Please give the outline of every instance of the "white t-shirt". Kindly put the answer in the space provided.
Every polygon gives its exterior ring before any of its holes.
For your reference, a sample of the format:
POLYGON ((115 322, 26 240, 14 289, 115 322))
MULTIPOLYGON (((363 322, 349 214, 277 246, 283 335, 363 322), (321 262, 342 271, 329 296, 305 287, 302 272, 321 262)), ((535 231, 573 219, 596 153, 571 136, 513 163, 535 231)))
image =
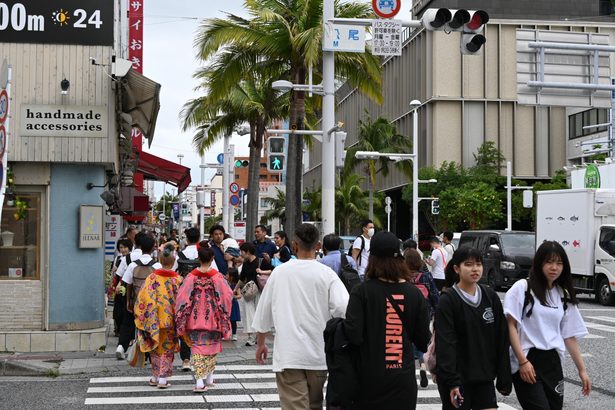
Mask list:
MULTIPOLYGON (((116 271, 116 275, 123 279, 123 277, 128 267, 128 265, 126 262, 126 257, 123 257, 123 258, 117 270, 116 271)), ((138 248, 133 250, 130 254, 130 258, 131 262, 135 261, 138 259, 142 256, 142 250, 138 248)))
POLYGON ((364 242, 363 252, 361 251, 357 269, 360 276, 363 277, 368 263, 370 246, 371 239, 363 236, 358 236, 355 240, 353 244, 353 249, 356 249, 360 250, 362 246, 362 238, 364 242))
POLYGON ((344 317, 349 297, 348 292, 335 272, 328 267, 314 260, 292 259, 274 269, 260 297, 252 326, 256 332, 267 333, 274 326, 276 331, 273 354, 273 372, 280 372, 286 369, 327 370, 325 355, 323 333, 327 321, 333 317, 344 317))
MULTIPOLYGON (((563 362, 565 347, 564 339, 572 337, 581 338, 589 334, 577 306, 569 302, 565 311, 559 290, 555 287, 547 291, 547 301, 550 306, 543 306, 535 296, 531 317, 525 316, 530 305, 525 308, 525 312, 522 312, 527 286, 527 280, 518 280, 506 293, 504 303, 504 314, 517 320, 517 328, 523 352, 526 356, 531 347, 543 350, 557 349, 563 362)), ((511 347, 510 352, 511 372, 516 373, 519 368, 519 363, 511 347)))
POLYGON ((455 249, 453 245, 450 242, 449 244, 445 244, 443 247, 447 254, 447 260, 446 258, 447 263, 452 259, 455 249))
POLYGON ((431 272, 434 279, 445 279, 446 253, 442 248, 433 249, 431 254, 430 259, 434 261, 431 272))

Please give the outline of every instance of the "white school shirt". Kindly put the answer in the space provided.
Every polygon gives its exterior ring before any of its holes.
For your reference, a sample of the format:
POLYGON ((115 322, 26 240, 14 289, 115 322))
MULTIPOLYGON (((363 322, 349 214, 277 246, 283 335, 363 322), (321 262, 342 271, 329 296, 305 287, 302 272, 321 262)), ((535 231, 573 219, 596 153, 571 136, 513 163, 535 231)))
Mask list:
POLYGON ((445 275, 446 257, 447 252, 440 248, 433 249, 431 254, 430 259, 434 261, 431 272, 434 279, 445 279, 445 275))
POLYGON ((362 238, 364 242, 364 246, 363 250, 360 254, 360 258, 357 269, 359 275, 363 278, 368 263, 371 238, 366 238, 362 235, 355 239, 353 245, 353 249, 361 249, 362 244, 361 240, 362 238))
MULTIPOLYGON (((128 265, 126 262, 126 257, 123 257, 123 258, 117 270, 116 271, 116 275, 123 279, 123 277, 128 267, 128 265)), ((133 250, 130 254, 130 258, 131 262, 133 262, 140 258, 142 255, 142 250, 138 248, 133 250)))
MULTIPOLYGON (((130 263, 127 268, 122 278, 125 283, 129 285, 133 283, 133 275, 134 269, 138 266, 135 260, 130 263)), ((151 262, 153 258, 150 254, 143 254, 138 258, 143 264, 147 264, 151 262)), ((156 263, 152 267, 157 270, 156 263)))
POLYGON ((314 260, 292 259, 273 270, 260 298, 252 325, 256 332, 267 333, 273 326, 276 331, 273 353, 273 372, 280 372, 286 369, 327 370, 323 334, 327 321, 334 317, 344 317, 349 297, 348 292, 335 272, 325 265, 314 260))
POLYGON ((455 251, 455 250, 454 246, 450 243, 449 244, 445 244, 443 247, 447 254, 447 257, 446 262, 448 263, 452 258, 455 251))
MULTIPOLYGON (((528 319, 526 314, 531 304, 526 307, 524 312, 522 312, 527 286, 527 280, 518 280, 506 293, 504 303, 504 315, 513 317, 517 322, 517 328, 524 356, 532 348, 543 350, 557 349, 563 364, 565 349, 564 339, 572 337, 581 338, 589 334, 577 306, 569 302, 565 311, 559 290, 555 287, 547 291, 547 301, 550 306, 543 306, 535 296, 531 315, 528 319)), ((511 373, 516 373, 519 368, 518 360, 511 347, 510 350, 511 373)))
MULTIPOLYGON (((198 259, 198 251, 196 245, 189 245, 182 251, 185 257, 189 259, 198 259)), ((175 257, 175 261, 172 270, 177 272, 178 266, 178 259, 179 257, 176 253, 175 257)), ((162 269, 162 265, 160 262, 156 262, 153 266, 155 270, 156 269, 162 269)), ((211 267, 218 270, 217 266, 214 259, 211 264, 211 267)))

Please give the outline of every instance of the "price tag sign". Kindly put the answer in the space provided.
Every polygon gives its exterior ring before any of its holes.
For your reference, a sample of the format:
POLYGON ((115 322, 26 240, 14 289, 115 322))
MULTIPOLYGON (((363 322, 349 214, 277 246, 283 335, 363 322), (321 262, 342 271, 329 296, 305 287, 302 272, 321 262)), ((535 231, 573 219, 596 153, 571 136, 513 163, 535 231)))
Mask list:
POLYGON ((382 56, 402 56, 402 41, 401 37, 402 27, 402 22, 399 20, 384 20, 374 20, 372 23, 372 54, 382 56))

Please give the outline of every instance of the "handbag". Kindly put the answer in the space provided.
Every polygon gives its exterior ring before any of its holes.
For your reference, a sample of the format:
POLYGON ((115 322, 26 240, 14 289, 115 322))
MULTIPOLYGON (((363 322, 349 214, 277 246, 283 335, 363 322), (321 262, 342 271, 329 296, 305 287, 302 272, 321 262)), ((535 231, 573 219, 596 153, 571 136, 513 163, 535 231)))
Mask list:
POLYGON ((244 285, 241 289, 240 291, 245 301, 252 301, 256 296, 259 291, 257 286, 255 282, 254 281, 250 281, 244 285))
POLYGON ((132 367, 141 367, 141 368, 145 366, 145 354, 141 351, 138 341, 134 340, 128 349, 127 354, 127 358, 128 364, 132 367))
POLYGON ((262 291, 264 288, 266 284, 268 279, 269 279, 270 273, 268 274, 262 274, 262 273, 257 275, 257 282, 258 288, 262 291))

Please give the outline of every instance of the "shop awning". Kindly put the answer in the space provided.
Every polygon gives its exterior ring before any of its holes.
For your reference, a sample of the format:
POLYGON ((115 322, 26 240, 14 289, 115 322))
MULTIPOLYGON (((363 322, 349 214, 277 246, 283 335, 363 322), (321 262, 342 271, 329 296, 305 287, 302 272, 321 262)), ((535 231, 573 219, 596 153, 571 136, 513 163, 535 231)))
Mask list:
POLYGON ((132 118, 132 125, 139 128, 148 141, 148 146, 151 146, 155 129, 157 117, 160 107, 159 97, 161 85, 137 72, 131 68, 125 77, 123 77, 120 83, 122 88, 122 112, 129 114, 132 118))
POLYGON ((151 180, 168 182, 174 186, 178 187, 179 192, 183 192, 189 185, 191 183, 190 168, 178 164, 145 152, 141 152, 139 155, 137 167, 137 172, 142 173, 147 180, 151 180))

